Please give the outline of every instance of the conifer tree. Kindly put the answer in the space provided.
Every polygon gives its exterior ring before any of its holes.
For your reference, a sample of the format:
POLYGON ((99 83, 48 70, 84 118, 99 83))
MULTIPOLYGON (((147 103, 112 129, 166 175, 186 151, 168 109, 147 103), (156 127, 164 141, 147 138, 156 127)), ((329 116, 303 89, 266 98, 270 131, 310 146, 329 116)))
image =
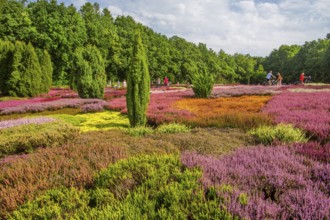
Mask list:
POLYGON ((94 46, 89 45, 85 48, 80 47, 76 49, 74 56, 73 78, 72 82, 76 84, 76 86, 78 93, 81 98, 103 98, 104 94, 104 88, 106 84, 106 80, 105 67, 102 56, 99 50, 94 46))
POLYGON ((26 68, 23 77, 22 75, 23 84, 24 82, 24 78, 28 79, 28 83, 26 83, 26 85, 28 92, 28 96, 32 97, 38 95, 42 93, 42 77, 41 79, 42 74, 40 65, 39 60, 34 48, 31 43, 30 43, 26 45, 25 55, 23 58, 23 64, 26 68))
POLYGON ((15 48, 12 59, 11 71, 9 75, 8 79, 6 83, 6 93, 12 96, 18 96, 23 97, 39 95, 41 92, 41 70, 39 61, 36 53, 33 46, 29 43, 27 46, 24 42, 16 41, 15 44, 15 48))
POLYGON ((40 51, 42 50, 38 50, 38 54, 41 70, 41 92, 44 93, 48 93, 52 83, 52 79, 53 69, 50 55, 49 54, 46 50, 40 51))
POLYGON ((15 45, 8 41, 1 41, 0 39, 0 91, 1 95, 8 95, 8 91, 7 82, 12 71, 11 69, 12 67, 13 56, 15 45))
POLYGON ((144 126, 147 120, 146 116, 150 95, 150 78, 149 74, 146 54, 141 38, 139 31, 136 30, 135 33, 133 51, 131 62, 129 70, 127 77, 127 93, 126 98, 128 114, 129 120, 132 127, 140 126, 144 126))

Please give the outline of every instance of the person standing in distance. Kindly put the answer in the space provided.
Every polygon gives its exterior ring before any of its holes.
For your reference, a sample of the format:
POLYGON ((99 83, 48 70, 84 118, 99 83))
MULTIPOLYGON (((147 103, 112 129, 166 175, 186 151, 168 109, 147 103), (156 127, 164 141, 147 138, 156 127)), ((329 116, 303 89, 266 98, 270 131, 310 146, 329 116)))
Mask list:
POLYGON ((269 85, 272 85, 271 81, 272 77, 274 77, 274 75, 272 73, 272 71, 269 71, 269 72, 266 77, 266 78, 268 81, 269 85))

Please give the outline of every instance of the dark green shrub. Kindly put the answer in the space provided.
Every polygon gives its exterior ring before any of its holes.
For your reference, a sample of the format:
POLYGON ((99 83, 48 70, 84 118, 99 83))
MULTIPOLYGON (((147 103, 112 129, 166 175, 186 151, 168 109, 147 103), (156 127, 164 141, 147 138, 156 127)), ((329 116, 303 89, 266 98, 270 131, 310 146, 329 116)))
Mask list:
POLYGON ((104 90, 106 83, 105 65, 101 54, 99 50, 94 46, 89 45, 85 48, 77 48, 74 54, 74 59, 72 73, 73 77, 72 81, 73 87, 77 88, 79 96, 82 98, 103 98, 104 94, 104 90))
POLYGON ((136 31, 132 58, 131 63, 127 77, 127 93, 126 97, 128 118, 132 127, 139 126, 144 126, 147 121, 146 115, 149 101, 150 97, 150 78, 149 74, 146 54, 140 35, 139 31, 136 31))
POLYGON ((206 73, 195 73, 190 76, 191 83, 192 81, 192 88, 194 93, 196 97, 201 98, 206 98, 211 94, 214 84, 214 80, 213 75, 206 73))
POLYGON ((17 153, 27 153, 31 152, 35 149, 41 147, 48 147, 61 146, 74 137, 78 130, 71 125, 63 122, 58 121, 58 122, 47 123, 43 124, 31 124, 8 128, 0 130, 0 157, 17 153))

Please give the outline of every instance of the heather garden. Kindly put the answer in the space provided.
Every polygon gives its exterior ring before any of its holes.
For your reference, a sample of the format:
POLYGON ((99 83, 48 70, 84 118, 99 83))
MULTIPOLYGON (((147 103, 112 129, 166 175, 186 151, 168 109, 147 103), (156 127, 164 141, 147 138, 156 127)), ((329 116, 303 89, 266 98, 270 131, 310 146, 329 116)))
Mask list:
POLYGON ((40 0, 34 1, 0 0, 0 219, 291 219, 330 219, 330 36, 300 45, 283 45, 272 51, 268 57, 255 57, 248 54, 228 54, 222 50, 216 52, 203 43, 195 44, 177 36, 167 37, 136 21, 130 16, 118 16, 114 18, 108 9, 87 1, 80 9, 56 1, 40 0), (269 70, 283 75, 283 86, 260 86, 269 70), (315 82, 323 83, 292 85, 303 71, 315 82))
POLYGON ((22 98, 0 97, 0 214, 2 218, 13 219, 192 219, 329 219, 330 212, 330 85, 321 85, 272 87, 268 86, 219 86, 214 87, 209 98, 196 98, 192 89, 185 87, 159 87, 150 89, 150 101, 147 112, 147 127, 131 127, 127 113, 125 88, 117 89, 106 87, 103 99, 81 99, 75 91, 65 88, 52 88, 49 93, 32 98, 22 98))

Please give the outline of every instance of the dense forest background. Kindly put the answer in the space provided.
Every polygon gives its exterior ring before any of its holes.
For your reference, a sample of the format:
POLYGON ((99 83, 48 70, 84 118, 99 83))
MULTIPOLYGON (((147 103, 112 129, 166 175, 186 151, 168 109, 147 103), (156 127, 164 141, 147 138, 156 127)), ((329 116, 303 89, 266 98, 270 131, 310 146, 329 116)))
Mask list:
POLYGON ((307 42, 303 45, 283 45, 273 51, 266 57, 255 57, 238 53, 231 55, 222 50, 217 52, 209 48, 203 43, 195 44, 177 36, 169 37, 155 32, 150 28, 139 23, 129 16, 119 16, 114 19, 109 9, 101 9, 97 3, 86 3, 79 10, 72 5, 66 7, 63 3, 59 4, 56 0, 38 0, 34 2, 11 0, 0 0, 0 40, 15 44, 17 41, 32 45, 36 51, 46 51, 50 56, 53 70, 52 79, 52 84, 56 86, 69 85, 74 87, 75 77, 75 60, 77 48, 92 46, 97 48, 102 57, 107 79, 107 82, 126 79, 133 48, 133 35, 136 28, 140 30, 143 43, 146 50, 151 81, 155 82, 158 77, 162 78, 168 76, 172 83, 186 83, 190 75, 199 72, 213 75, 216 83, 232 83, 255 84, 261 83, 264 79, 267 71, 281 72, 284 77, 283 83, 291 83, 297 80, 301 72, 311 76, 314 82, 330 82, 330 33, 323 39, 307 42))

